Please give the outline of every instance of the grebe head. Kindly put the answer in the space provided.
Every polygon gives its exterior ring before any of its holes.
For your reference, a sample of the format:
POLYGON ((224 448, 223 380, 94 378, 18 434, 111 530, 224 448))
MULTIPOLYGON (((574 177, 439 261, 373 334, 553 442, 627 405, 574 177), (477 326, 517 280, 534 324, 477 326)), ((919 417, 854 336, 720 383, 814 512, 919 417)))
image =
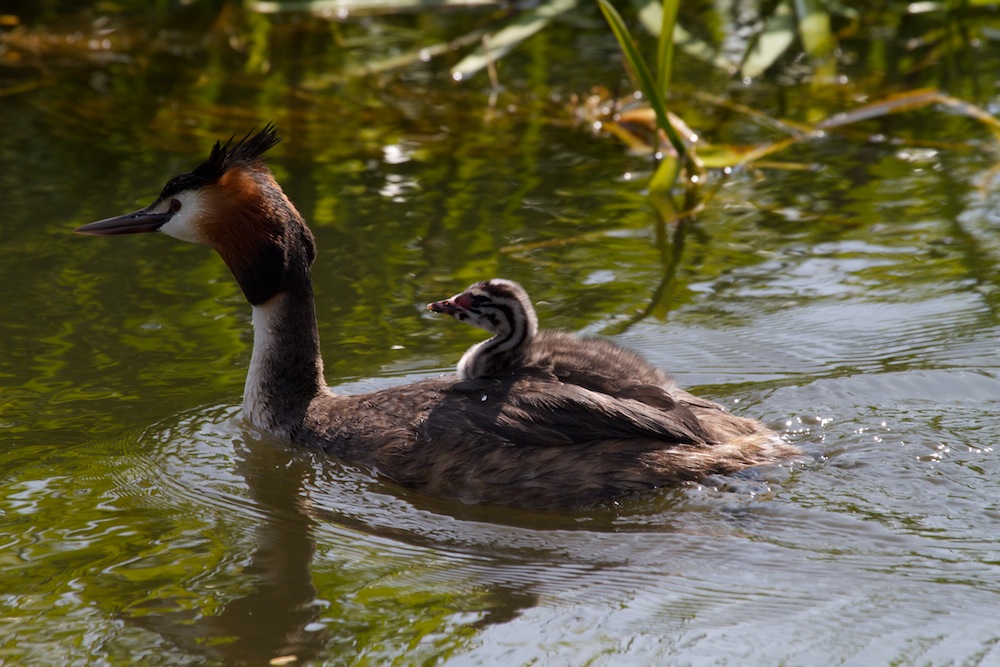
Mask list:
POLYGON ((529 338, 534 337, 538 328, 536 313, 525 290, 518 283, 504 279, 492 279, 471 285, 463 292, 448 299, 427 304, 428 311, 449 314, 459 320, 487 331, 495 335, 503 335, 522 328, 529 338))
POLYGON ((220 254, 232 271, 251 304, 260 305, 282 290, 289 274, 296 268, 308 270, 315 257, 314 239, 299 213, 285 195, 262 159, 263 154, 281 140, 271 123, 256 133, 249 133, 237 142, 234 136, 224 144, 216 142, 208 158, 193 170, 170 179, 152 204, 137 211, 87 224, 76 229, 76 233, 99 236, 155 232, 161 232, 178 239, 211 246, 220 254))

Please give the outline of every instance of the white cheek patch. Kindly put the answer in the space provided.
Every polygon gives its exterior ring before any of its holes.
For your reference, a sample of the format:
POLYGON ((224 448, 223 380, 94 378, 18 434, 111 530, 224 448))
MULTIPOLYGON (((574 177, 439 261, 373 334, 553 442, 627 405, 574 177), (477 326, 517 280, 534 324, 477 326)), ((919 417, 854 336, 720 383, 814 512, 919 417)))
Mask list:
POLYGON ((160 227, 159 231, 179 240, 195 243, 206 244, 207 240, 200 228, 199 222, 203 214, 203 206, 201 193, 194 191, 185 191, 163 201, 164 209, 169 209, 173 200, 180 202, 180 209, 176 211, 169 221, 160 227))

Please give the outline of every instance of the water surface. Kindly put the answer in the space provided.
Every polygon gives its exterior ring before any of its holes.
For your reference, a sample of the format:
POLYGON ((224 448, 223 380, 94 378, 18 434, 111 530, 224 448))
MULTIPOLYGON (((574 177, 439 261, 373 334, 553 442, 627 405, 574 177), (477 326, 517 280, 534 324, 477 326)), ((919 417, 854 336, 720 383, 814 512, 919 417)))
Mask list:
MULTIPOLYGON (((986 665, 1000 661, 995 611, 1000 601, 1000 424, 1000 198, 995 187, 996 142, 980 125, 933 108, 873 122, 854 135, 819 138, 780 156, 791 165, 712 176, 716 197, 688 226, 662 226, 643 194, 648 160, 573 122, 567 98, 622 77, 612 38, 593 26, 553 29, 503 63, 501 91, 492 105, 486 77, 457 85, 435 61, 385 78, 324 82, 345 56, 329 36, 401 27, 447 32, 454 24, 375 18, 335 28, 321 22, 279 22, 268 38, 272 70, 256 73, 237 55, 198 39, 199 22, 172 39, 97 60, 55 59, 4 67, 5 85, 33 81, 33 89, 0 98, 2 216, 0 330, 0 659, 5 664, 263 664, 291 656, 309 664, 986 665), (314 274, 328 380, 341 391, 365 391, 448 372, 478 332, 424 312, 421 306, 485 277, 521 280, 536 301, 543 326, 609 335, 673 372, 681 384, 771 425, 807 452, 802 460, 574 513, 467 506, 416 494, 370 474, 262 436, 244 422, 238 408, 251 345, 249 310, 224 264, 208 250, 155 235, 95 240, 69 234, 79 224, 139 207, 153 199, 167 178, 196 164, 215 141, 274 119, 286 137, 270 159, 278 178, 315 231, 320 251, 314 274)), ((729 89, 748 102, 801 119, 814 99, 805 83, 729 89)), ((974 96, 969 78, 948 79, 932 68, 908 83, 938 85, 986 106, 997 94, 995 79, 974 96)), ((731 85, 690 62, 678 75, 681 98, 704 86, 731 85)), ((999 65, 995 54, 968 54, 968 78, 999 65)), ((765 140, 768 130, 746 123, 739 141, 765 140)), ((708 123, 713 111, 691 105, 688 121, 708 123)))

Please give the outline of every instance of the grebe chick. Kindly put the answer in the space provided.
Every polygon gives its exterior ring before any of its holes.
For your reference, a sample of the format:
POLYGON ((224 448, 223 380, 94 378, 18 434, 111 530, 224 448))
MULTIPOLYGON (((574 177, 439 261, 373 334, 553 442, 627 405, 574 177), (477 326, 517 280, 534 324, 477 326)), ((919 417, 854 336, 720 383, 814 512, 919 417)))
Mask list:
POLYGON ((463 292, 448 299, 428 304, 428 310, 452 315, 459 320, 493 334, 491 338, 474 345, 461 357, 457 368, 457 374, 460 379, 480 378, 515 369, 525 363, 528 352, 538 332, 537 316, 525 290, 518 284, 509 280, 496 278, 486 281, 475 283, 463 292))
POLYGON ((722 441, 691 418, 688 410, 657 408, 636 399, 615 397, 562 381, 547 369, 531 368, 497 377, 470 378, 438 377, 362 395, 337 395, 324 382, 311 275, 316 249, 313 235, 264 162, 262 155, 280 140, 271 124, 258 133, 214 145, 208 158, 190 172, 172 177, 152 204, 138 211, 84 225, 75 231, 96 236, 156 232, 212 247, 230 268, 252 308, 253 346, 244 392, 243 411, 248 422, 271 435, 320 450, 412 489, 465 501, 540 507, 578 507, 682 481, 778 461, 799 452, 768 431, 722 441))
POLYGON ((493 335, 490 339, 474 344, 461 358, 457 370, 458 377, 465 379, 494 375, 504 372, 512 372, 523 366, 539 366, 549 368, 563 380, 610 394, 618 394, 623 387, 645 385, 669 388, 675 386, 670 376, 634 351, 603 338, 579 336, 565 332, 552 330, 539 330, 536 312, 524 288, 517 283, 506 279, 494 278, 475 283, 462 292, 448 299, 427 304, 428 310, 452 315, 458 320, 485 330, 493 335))
POLYGON ((536 311, 525 289, 516 282, 500 278, 473 283, 464 291, 448 299, 427 304, 427 310, 451 315, 458 320, 487 331, 493 337, 469 347, 457 366, 457 375, 463 379, 479 378, 521 372, 529 368, 546 369, 563 382, 619 398, 634 399, 663 409, 689 412, 712 439, 721 442, 754 434, 763 435, 772 432, 758 421, 733 415, 722 405, 693 395, 679 388, 668 373, 652 364, 635 351, 600 337, 580 336, 557 330, 539 329, 536 311))

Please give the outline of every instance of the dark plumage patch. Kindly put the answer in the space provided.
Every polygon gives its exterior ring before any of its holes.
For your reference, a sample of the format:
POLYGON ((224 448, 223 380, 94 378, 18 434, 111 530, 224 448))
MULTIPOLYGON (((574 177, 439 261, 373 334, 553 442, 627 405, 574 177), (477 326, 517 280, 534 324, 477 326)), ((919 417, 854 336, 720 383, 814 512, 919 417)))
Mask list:
POLYGON ((480 288, 491 292, 493 297, 506 298, 516 300, 519 298, 517 291, 507 284, 492 280, 483 282, 478 285, 480 288))
POLYGON ((170 197, 181 192, 198 189, 217 182, 228 170, 235 166, 249 166, 260 160, 265 152, 281 141, 274 124, 269 122, 264 128, 255 134, 249 133, 242 139, 235 143, 235 136, 224 144, 218 141, 214 145, 208 158, 190 172, 176 176, 167 182, 160 195, 160 200, 170 197))

